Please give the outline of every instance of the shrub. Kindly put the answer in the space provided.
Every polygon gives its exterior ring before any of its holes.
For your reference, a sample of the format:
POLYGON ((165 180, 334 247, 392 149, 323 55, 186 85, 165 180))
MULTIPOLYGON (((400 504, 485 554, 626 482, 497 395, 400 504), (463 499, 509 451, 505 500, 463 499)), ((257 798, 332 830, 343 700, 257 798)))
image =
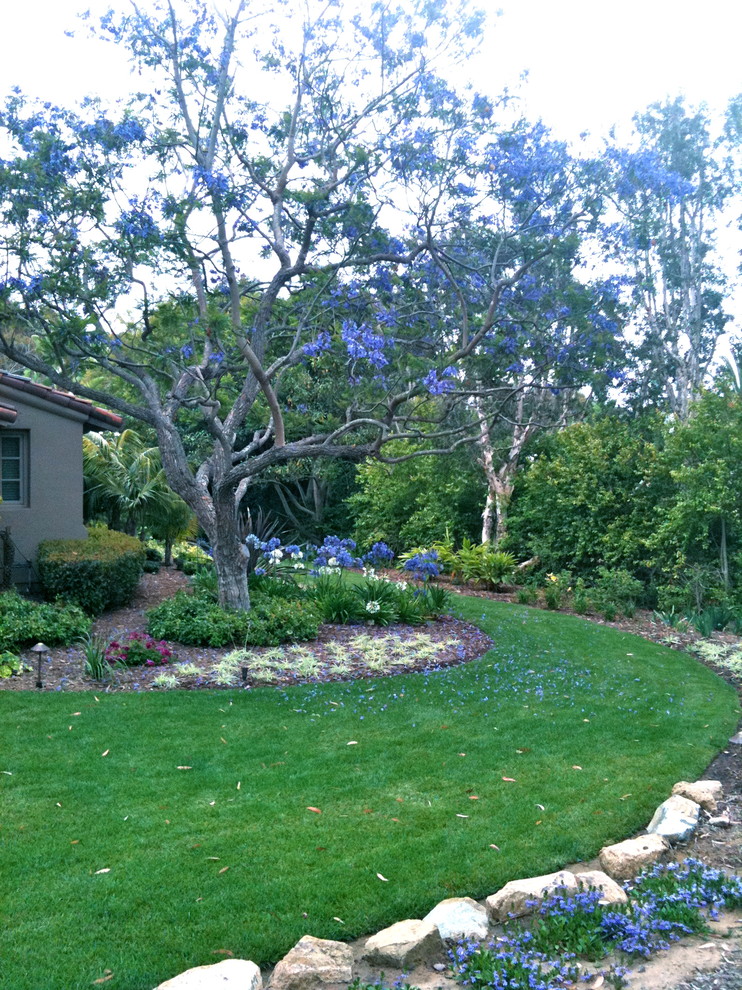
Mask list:
POLYGON ((202 645, 217 647, 236 644, 269 645, 316 638, 320 619, 317 610, 311 602, 287 601, 278 598, 258 600, 250 611, 239 611, 223 608, 206 596, 181 592, 147 612, 148 630, 153 637, 191 645, 202 645))
POLYGON ((60 598, 79 605, 89 614, 97 615, 106 609, 126 605, 131 601, 142 573, 146 550, 139 540, 121 533, 97 527, 92 529, 86 540, 59 540, 45 541, 40 544, 38 554, 39 573, 45 594, 48 598, 60 598))
POLYGON ((71 644, 89 631, 92 622, 78 606, 58 603, 54 604, 34 602, 23 598, 14 590, 0 595, 0 650, 17 650, 41 641, 50 646, 71 644))
POLYGON ((628 571, 619 568, 615 569, 600 567, 598 571, 598 578, 592 591, 592 599, 597 608, 602 611, 607 619, 614 618, 618 612, 630 617, 634 615, 636 608, 636 601, 642 591, 642 586, 641 582, 632 577, 628 571))
POLYGON ((312 591, 312 595, 324 623, 346 624, 360 621, 364 616, 364 607, 360 597, 356 594, 352 588, 343 583, 339 576, 331 575, 324 575, 318 578, 312 591))
POLYGON ((105 659, 111 665, 120 663, 127 667, 138 666, 157 666, 166 664, 175 654, 163 640, 157 641, 147 634, 140 632, 132 632, 121 642, 115 640, 110 642, 105 652, 105 659))
POLYGON ((0 679, 6 679, 12 676, 20 674, 27 670, 33 669, 26 664, 15 654, 9 651, 5 651, 0 654, 0 679))
POLYGON ((570 572, 563 572, 559 574, 547 574, 544 589, 544 599, 547 608, 551 610, 557 610, 561 607, 565 594, 571 590, 571 576, 570 572))

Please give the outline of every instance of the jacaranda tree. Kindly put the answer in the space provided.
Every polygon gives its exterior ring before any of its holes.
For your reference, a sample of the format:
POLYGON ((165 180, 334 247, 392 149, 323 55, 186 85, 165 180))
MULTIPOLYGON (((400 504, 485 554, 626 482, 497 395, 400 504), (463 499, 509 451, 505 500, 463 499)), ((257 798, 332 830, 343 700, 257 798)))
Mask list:
MULTIPOLYGON (((416 451, 446 451, 478 435, 477 417, 448 415, 469 400, 467 365, 503 339, 500 315, 521 281, 542 259, 572 243, 582 227, 594 224, 599 207, 592 164, 575 160, 541 127, 511 120, 508 103, 453 89, 439 69, 475 45, 482 21, 441 0, 416 0, 399 9, 377 1, 359 17, 342 16, 340 0, 331 0, 300 19, 235 0, 226 15, 200 0, 156 1, 149 10, 107 15, 97 30, 128 50, 146 89, 123 106, 105 107, 95 98, 73 112, 11 94, 0 119, 5 159, 0 164, 3 268, 0 285, 0 352, 31 370, 154 429, 169 484, 195 512, 212 545, 222 604, 249 608, 238 505, 252 481, 288 464, 331 458, 357 461, 382 454, 389 441, 409 441, 416 451), (320 415, 297 419, 296 382, 305 392, 333 375, 335 404, 320 415), (200 462, 190 460, 183 438, 196 422, 204 440, 200 462), (170 333, 165 315, 177 312, 182 320, 170 333), (124 324, 116 313, 137 310, 124 324)), ((514 362, 532 346, 525 328, 508 345, 514 362)))

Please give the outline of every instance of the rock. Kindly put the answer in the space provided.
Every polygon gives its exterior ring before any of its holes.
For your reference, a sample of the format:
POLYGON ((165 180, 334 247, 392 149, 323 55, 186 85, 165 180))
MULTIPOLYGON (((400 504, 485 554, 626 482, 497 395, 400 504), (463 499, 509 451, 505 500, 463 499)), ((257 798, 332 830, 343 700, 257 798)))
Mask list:
POLYGON ((599 854, 599 860, 603 870, 616 880, 625 880, 634 878, 643 869, 661 859, 669 848, 669 843, 663 836, 656 834, 649 834, 608 846, 602 848, 599 854))
POLYGON ((445 971, 447 967, 445 963, 435 963, 432 967, 434 971, 440 973, 445 971))
POLYGON ((716 780, 700 780, 693 782, 680 781, 673 786, 672 794, 684 797, 698 804, 706 811, 713 813, 717 811, 717 801, 723 798, 723 790, 721 782, 716 780))
POLYGON ((729 742, 736 745, 742 745, 742 731, 737 733, 729 739, 729 742))
POLYGON ((720 816, 712 817, 708 819, 707 825, 725 828, 731 827, 732 821, 725 814, 720 816))
POLYGON ((437 926, 433 922, 418 920, 406 920, 395 924, 372 936, 366 941, 361 957, 372 965, 389 966, 401 969, 408 969, 423 964, 428 965, 433 959, 440 959, 446 950, 437 926))
POLYGON ((486 938, 488 931, 488 920, 486 910, 470 897, 444 899, 427 914, 423 920, 437 926, 442 939, 447 941, 465 938, 486 938))
POLYGON ((605 873, 601 871, 593 870, 575 874, 575 878, 580 886, 586 889, 593 889, 598 890, 602 893, 600 904, 606 904, 627 903, 628 896, 621 886, 605 873))
POLYGON ((251 961, 236 959, 227 959, 217 963, 191 968, 159 985, 155 990, 259 990, 262 985, 261 973, 258 967, 251 961))
POLYGON ((322 990, 344 987, 352 981, 353 952, 347 944, 335 941, 319 939, 306 934, 275 967, 269 984, 275 990, 322 990))
POLYGON ((542 902, 558 889, 562 889, 568 894, 576 894, 578 887, 575 876, 567 870, 541 876, 510 881, 500 890, 486 899, 486 907, 489 918, 495 923, 505 921, 511 917, 519 917, 529 914, 542 902))
POLYGON ((647 833, 654 833, 664 837, 671 842, 683 841, 691 837, 697 826, 700 812, 700 804, 679 795, 673 795, 659 806, 647 828, 647 833))

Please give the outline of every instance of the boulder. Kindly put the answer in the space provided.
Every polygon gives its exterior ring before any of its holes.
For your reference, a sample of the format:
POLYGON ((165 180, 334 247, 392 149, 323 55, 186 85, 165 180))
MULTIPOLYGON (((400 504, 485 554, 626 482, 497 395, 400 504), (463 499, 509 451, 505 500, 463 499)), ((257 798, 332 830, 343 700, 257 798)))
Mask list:
POLYGON ((335 941, 319 939, 306 934, 275 967, 269 984, 275 990, 332 990, 347 986, 352 980, 353 952, 347 944, 335 941))
POLYGON ((594 889, 601 892, 600 904, 609 904, 626 903, 629 899, 623 888, 604 872, 596 870, 575 873, 575 878, 580 886, 584 889, 594 889))
POLYGON ((419 965, 429 965, 434 961, 442 958, 445 952, 445 947, 437 926, 432 922, 420 920, 406 920, 397 923, 373 935, 366 941, 361 957, 371 965, 388 966, 400 969, 409 969, 419 965))
POLYGON ((625 880, 632 879, 645 868, 661 859, 669 848, 669 843, 664 837, 658 834, 649 834, 601 848, 599 855, 600 864, 605 872, 615 880, 625 880))
POLYGON ((227 959, 217 963, 191 968, 159 985, 155 990, 260 990, 262 983, 260 970, 254 962, 238 959, 227 959))
POLYGON ((672 794, 684 797, 698 804, 706 811, 714 814, 717 810, 717 802, 723 798, 723 790, 721 782, 716 780, 700 780, 693 782, 680 781, 673 786, 672 794))
POLYGON ((503 922, 512 917, 519 917, 529 914, 546 899, 558 890, 563 890, 567 895, 577 893, 578 887, 575 876, 570 871, 561 871, 541 876, 510 881, 500 890, 486 899, 487 914, 493 923, 503 922))
POLYGON ((679 795, 673 795, 659 806, 647 828, 647 832, 657 834, 672 842, 684 841, 692 835, 696 828, 699 820, 700 806, 695 802, 679 795))
POLYGON ((468 897, 445 899, 438 904, 422 919, 437 926, 442 939, 449 941, 467 938, 484 939, 488 933, 488 920, 486 910, 474 900, 468 897))

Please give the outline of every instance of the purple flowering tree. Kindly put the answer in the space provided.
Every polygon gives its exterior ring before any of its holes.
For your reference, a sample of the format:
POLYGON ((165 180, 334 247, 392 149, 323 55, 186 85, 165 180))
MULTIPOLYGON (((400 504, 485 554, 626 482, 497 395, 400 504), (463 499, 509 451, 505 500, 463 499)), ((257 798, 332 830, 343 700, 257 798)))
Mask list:
MULTIPOLYGON (((95 30, 129 50, 144 86, 125 106, 106 107, 93 98, 75 112, 11 95, 0 115, 5 158, 0 163, 3 269, 0 273, 0 352, 18 365, 149 426, 156 434, 168 483, 193 510, 211 542, 222 604, 250 608, 239 506, 252 481, 300 463, 381 456, 390 440, 411 440, 417 453, 444 452, 482 432, 468 405, 477 362, 503 338, 502 314, 522 280, 546 258, 576 244, 579 230, 595 225, 600 206, 594 164, 576 161, 542 127, 514 121, 507 103, 451 88, 436 67, 470 52, 482 23, 453 5, 421 0, 396 8, 376 3, 361 17, 342 17, 339 0, 331 0, 301 25, 286 16, 285 31, 275 26, 275 13, 235 0, 224 16, 199 0, 179 5, 182 18, 167 0, 106 18, 95 30), (336 375, 336 403, 330 415, 310 417, 301 430, 293 388, 300 376, 305 395, 329 379, 336 375), (184 438, 195 422, 207 442, 194 462, 184 438), (122 322, 115 307, 136 313, 122 322)), ((532 345, 523 333, 508 356, 514 362, 532 345)))

